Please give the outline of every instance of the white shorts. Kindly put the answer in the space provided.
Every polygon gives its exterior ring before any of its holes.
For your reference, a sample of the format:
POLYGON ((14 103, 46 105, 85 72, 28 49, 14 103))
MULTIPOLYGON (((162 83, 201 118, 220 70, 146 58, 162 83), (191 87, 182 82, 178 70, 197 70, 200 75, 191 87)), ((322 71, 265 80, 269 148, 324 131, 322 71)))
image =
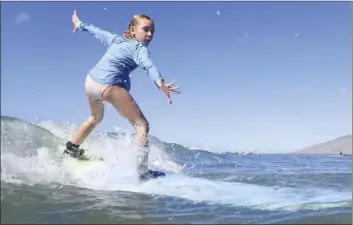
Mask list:
POLYGON ((102 100, 102 96, 104 92, 109 86, 110 85, 103 85, 96 82, 88 75, 87 75, 85 83, 85 87, 87 96, 93 98, 97 100, 102 100))

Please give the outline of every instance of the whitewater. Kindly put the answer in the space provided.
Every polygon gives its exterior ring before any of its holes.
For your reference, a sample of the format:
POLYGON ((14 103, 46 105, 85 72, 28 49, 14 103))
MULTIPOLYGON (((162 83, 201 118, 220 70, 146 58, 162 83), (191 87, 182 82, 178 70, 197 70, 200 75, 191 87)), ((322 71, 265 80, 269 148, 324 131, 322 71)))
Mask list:
POLYGON ((265 223, 322 223, 351 224, 352 194, 352 171, 351 156, 315 155, 266 154, 244 155, 224 152, 220 153, 215 149, 200 149, 190 148, 177 144, 166 143, 155 137, 150 137, 151 146, 149 160, 150 168, 166 172, 167 176, 141 183, 137 180, 135 160, 137 150, 133 145, 134 134, 126 132, 112 133, 92 133, 82 147, 89 150, 92 155, 105 158, 105 161, 93 163, 86 166, 78 166, 74 159, 62 157, 65 142, 75 130, 75 126, 54 124, 48 120, 35 124, 13 117, 1 116, 1 199, 2 223, 127 223, 242 223, 246 224, 265 223))

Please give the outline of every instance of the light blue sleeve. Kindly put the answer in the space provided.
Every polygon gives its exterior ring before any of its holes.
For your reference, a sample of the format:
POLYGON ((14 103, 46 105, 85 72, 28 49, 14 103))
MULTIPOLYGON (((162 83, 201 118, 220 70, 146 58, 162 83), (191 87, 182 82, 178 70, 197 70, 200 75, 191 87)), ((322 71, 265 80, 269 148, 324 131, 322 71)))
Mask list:
POLYGON ((138 48, 137 49, 136 56, 135 60, 136 64, 140 66, 147 74, 150 78, 150 79, 156 83, 157 80, 162 78, 160 72, 156 66, 153 62, 150 56, 150 54, 148 49, 146 46, 142 46, 138 48))
POLYGON ((105 45, 110 45, 113 41, 118 35, 110 33, 111 32, 106 31, 94 26, 91 24, 83 23, 83 21, 80 25, 79 30, 82 31, 86 31, 91 34, 98 39, 105 45))

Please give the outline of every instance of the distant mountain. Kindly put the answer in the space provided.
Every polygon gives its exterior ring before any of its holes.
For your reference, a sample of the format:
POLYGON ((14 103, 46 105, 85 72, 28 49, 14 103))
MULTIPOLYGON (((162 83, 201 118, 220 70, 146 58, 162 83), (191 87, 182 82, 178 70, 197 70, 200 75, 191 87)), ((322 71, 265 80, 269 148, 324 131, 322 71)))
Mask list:
POLYGON ((348 135, 341 137, 322 143, 305 148, 298 151, 295 151, 294 154, 340 154, 342 151, 342 154, 352 155, 352 135, 348 135))

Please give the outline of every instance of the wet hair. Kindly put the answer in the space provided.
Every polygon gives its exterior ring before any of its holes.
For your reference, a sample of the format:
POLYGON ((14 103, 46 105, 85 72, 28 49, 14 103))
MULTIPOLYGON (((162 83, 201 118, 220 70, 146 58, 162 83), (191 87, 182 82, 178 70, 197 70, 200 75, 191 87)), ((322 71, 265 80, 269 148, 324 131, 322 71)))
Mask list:
POLYGON ((128 30, 124 32, 125 37, 130 38, 134 38, 131 33, 131 28, 132 26, 136 26, 142 18, 143 19, 149 20, 153 22, 152 18, 151 18, 148 16, 144 14, 137 14, 135 15, 134 15, 129 24, 128 29, 128 30))

